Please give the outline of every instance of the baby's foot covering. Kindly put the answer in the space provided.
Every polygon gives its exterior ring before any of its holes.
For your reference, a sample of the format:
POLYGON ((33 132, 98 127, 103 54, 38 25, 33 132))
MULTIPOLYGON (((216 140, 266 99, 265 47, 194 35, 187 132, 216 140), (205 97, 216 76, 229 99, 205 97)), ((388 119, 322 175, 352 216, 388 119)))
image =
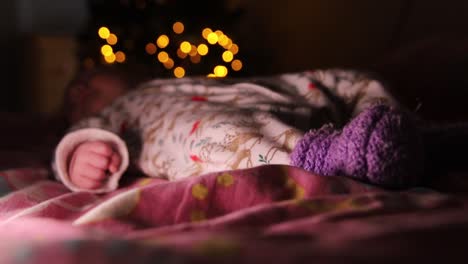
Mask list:
POLYGON ((417 184, 419 182, 423 167, 423 156, 421 138, 415 126, 408 116, 386 105, 375 105, 362 112, 348 123, 342 130, 334 129, 332 125, 326 125, 319 129, 309 131, 298 143, 291 155, 291 165, 297 166, 318 174, 326 176, 347 176, 374 184, 390 187, 399 187, 417 184))

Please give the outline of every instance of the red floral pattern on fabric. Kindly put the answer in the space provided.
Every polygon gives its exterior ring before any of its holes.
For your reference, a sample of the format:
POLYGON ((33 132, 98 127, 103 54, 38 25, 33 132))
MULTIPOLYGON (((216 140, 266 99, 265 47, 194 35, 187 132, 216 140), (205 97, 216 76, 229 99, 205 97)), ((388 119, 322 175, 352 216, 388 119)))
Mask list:
POLYGON ((191 99, 191 101, 195 101, 202 102, 207 101, 207 98, 203 96, 192 96, 191 99))
POLYGON ((195 162, 200 162, 198 163, 202 162, 201 158, 200 158, 196 155, 190 155, 190 159, 195 162))
POLYGON ((191 130, 189 134, 190 135, 192 135, 198 128, 200 124, 201 120, 197 120, 193 125, 191 130))

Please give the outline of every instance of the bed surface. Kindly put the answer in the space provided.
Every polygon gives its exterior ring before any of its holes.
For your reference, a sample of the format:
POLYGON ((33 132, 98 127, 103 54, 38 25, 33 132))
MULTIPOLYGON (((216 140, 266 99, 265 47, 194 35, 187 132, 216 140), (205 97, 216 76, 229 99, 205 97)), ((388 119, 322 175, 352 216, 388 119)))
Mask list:
POLYGON ((140 177, 130 178, 119 191, 100 196, 83 192, 72 193, 59 183, 51 180, 48 169, 39 167, 4 170, 0 172, 0 263, 144 263, 159 261, 166 263, 209 263, 213 262, 232 263, 301 263, 314 261, 325 263, 401 262, 405 260, 432 262, 436 260, 451 262, 466 256, 466 238, 468 234, 468 198, 462 193, 439 192, 428 188, 418 188, 396 191, 387 191, 345 178, 318 176, 290 166, 267 165, 251 169, 221 172, 174 182, 140 177))

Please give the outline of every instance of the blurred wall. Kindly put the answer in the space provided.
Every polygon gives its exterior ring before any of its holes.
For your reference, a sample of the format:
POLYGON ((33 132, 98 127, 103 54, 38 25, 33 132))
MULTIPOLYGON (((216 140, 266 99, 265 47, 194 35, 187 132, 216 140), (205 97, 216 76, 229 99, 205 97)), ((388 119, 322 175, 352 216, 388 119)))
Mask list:
POLYGON ((307 1, 295 0, 259 0, 255 1, 241 0, 231 0, 233 6, 244 7, 246 11, 239 31, 243 40, 243 46, 259 52, 265 61, 266 71, 280 72, 332 66, 360 66, 368 64, 377 55, 387 51, 389 44, 396 34, 395 29, 399 21, 403 0, 384 1, 362 0, 345 1, 341 0, 311 0, 307 1))
POLYGON ((228 0, 232 8, 243 8, 245 12, 240 25, 237 30, 243 47, 251 51, 254 62, 258 60, 264 62, 256 66, 260 72, 274 72, 291 71, 330 66, 361 67, 368 68, 379 61, 387 54, 413 42, 434 36, 449 34, 460 36, 468 34, 468 0, 394 0, 390 1, 358 0, 349 1, 339 0, 258 0, 254 1, 244 0, 228 0))
POLYGON ((86 21, 88 14, 86 0, 74 0, 70 1, 58 0, 16 0, 17 5, 16 5, 18 17, 17 25, 20 32, 28 34, 31 33, 40 34, 67 35, 72 35, 78 32, 86 21))
POLYGON ((13 112, 52 112, 54 107, 47 103, 61 97, 61 90, 67 82, 74 70, 74 60, 73 62, 75 44, 73 40, 76 34, 85 23, 88 15, 87 10, 86 0, 63 1, 59 0, 1 0, 0 5, 0 48, 1 60, 0 75, 1 79, 0 100, 0 111, 13 112))
POLYGON ((437 36, 468 37, 468 1, 464 0, 411 0, 406 3, 408 6, 408 11, 407 20, 401 29, 398 40, 402 44, 413 42, 423 39, 431 38, 437 36))
POLYGON ((0 110, 6 111, 4 110, 12 111, 19 110, 21 106, 18 98, 20 93, 17 83, 18 78, 17 74, 18 70, 17 50, 18 36, 16 30, 16 22, 17 18, 15 10, 16 0, 4 0, 0 2, 0 78, 0 110))

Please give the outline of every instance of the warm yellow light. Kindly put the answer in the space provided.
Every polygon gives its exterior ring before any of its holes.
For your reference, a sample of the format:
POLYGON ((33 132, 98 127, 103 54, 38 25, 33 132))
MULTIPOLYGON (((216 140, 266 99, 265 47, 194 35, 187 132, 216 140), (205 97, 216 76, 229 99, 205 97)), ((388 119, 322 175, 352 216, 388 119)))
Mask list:
POLYGON ((174 70, 174 76, 177 78, 181 78, 185 76, 185 69, 181 67, 176 67, 174 70))
POLYGON ((232 46, 228 49, 235 55, 239 52, 239 48, 237 44, 232 44, 232 46))
POLYGON ((225 77, 227 75, 228 71, 228 70, 225 66, 221 65, 219 65, 214 68, 214 74, 218 77, 225 77))
POLYGON ((209 33, 207 37, 207 39, 208 43, 212 44, 216 44, 218 40, 218 35, 216 33, 212 32, 213 33, 209 33))
POLYGON ((225 62, 230 62, 232 61, 234 56, 232 52, 230 51, 225 51, 224 53, 223 51, 222 57, 225 62))
POLYGON ((198 54, 197 49, 198 48, 194 45, 191 45, 191 49, 189 53, 190 56, 196 56, 198 54))
POLYGON ((179 58, 184 59, 186 56, 187 58, 187 53, 185 53, 179 48, 177 51, 177 55, 179 58))
POLYGON ((195 56, 191 56, 190 58, 191 62, 195 64, 200 63, 201 59, 201 56, 197 54, 195 56))
POLYGON ((222 36, 224 33, 220 30, 216 30, 215 33, 216 33, 218 37, 222 36))
POLYGON ((214 78, 217 76, 215 74, 211 73, 206 76, 209 78, 214 78))
POLYGON ((115 45, 118 41, 118 39, 116 35, 114 34, 110 34, 106 40, 108 44, 113 45, 115 45))
POLYGON ((160 36, 159 36, 156 42, 159 48, 164 48, 168 46, 169 42, 169 37, 166 35, 162 35, 160 36))
POLYGON ((98 30, 98 34, 102 39, 106 39, 108 38, 110 34, 110 30, 106 27, 100 27, 98 30))
POLYGON ((116 60, 118 63, 122 63, 125 62, 126 58, 126 56, 124 52, 120 51, 119 51, 115 53, 116 60))
POLYGON ((241 61, 237 59, 233 61, 232 60, 231 66, 234 71, 238 71, 242 69, 243 65, 241 61))
POLYGON ((111 56, 109 55, 113 54, 113 48, 109 45, 105 44, 107 45, 103 45, 101 48, 101 54, 104 56, 111 56))
POLYGON ((204 30, 203 28, 202 35, 204 39, 207 39, 209 34, 213 32, 212 31, 210 28, 205 28, 204 30))
POLYGON ((169 56, 167 52, 163 51, 162 51, 158 53, 158 59, 161 63, 165 63, 169 60, 169 56))
POLYGON ((226 44, 221 46, 223 46, 223 49, 224 47, 227 51, 228 50, 232 47, 233 43, 231 39, 228 38, 226 44))
POLYGON ((104 57, 105 61, 110 64, 115 62, 116 60, 116 55, 112 53, 111 55, 107 56, 104 57))
POLYGON ((200 44, 197 48, 198 54, 202 55, 203 56, 207 55, 207 54, 209 50, 207 45, 205 44, 200 44))
POLYGON ((163 64, 166 69, 172 69, 174 65, 174 61, 173 60, 169 58, 168 61, 163 64))
POLYGON ((225 35, 221 35, 218 40, 218 44, 224 47, 226 45, 227 45, 229 38, 225 35))
POLYGON ((181 22, 178 21, 174 23, 173 26, 173 30, 176 34, 180 34, 183 33, 184 29, 184 24, 181 22))
POLYGON ((145 47, 145 51, 149 54, 151 55, 156 54, 157 50, 157 48, 155 44, 153 43, 147 43, 145 47))
POLYGON ((191 44, 187 41, 183 41, 180 45, 180 50, 185 53, 189 53, 191 50, 191 44))

